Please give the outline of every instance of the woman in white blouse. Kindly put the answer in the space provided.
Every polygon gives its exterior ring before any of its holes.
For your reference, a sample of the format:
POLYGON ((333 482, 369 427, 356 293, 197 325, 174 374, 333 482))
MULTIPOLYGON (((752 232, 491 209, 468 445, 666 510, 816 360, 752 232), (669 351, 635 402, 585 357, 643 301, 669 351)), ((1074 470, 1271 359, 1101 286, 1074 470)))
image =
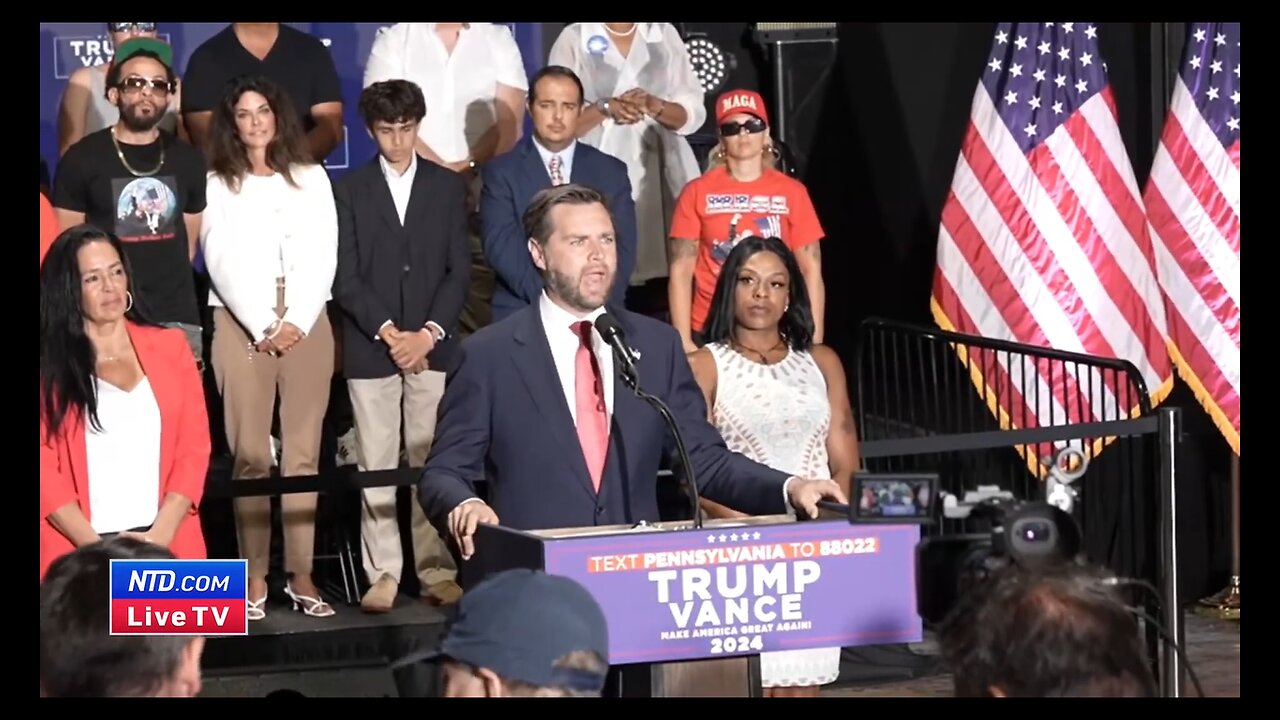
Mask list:
MULTIPOLYGON (((336 269, 337 218, 330 182, 324 168, 312 161, 298 117, 283 89, 265 77, 243 77, 235 79, 212 116, 209 141, 208 203, 201 229, 201 243, 211 279, 210 305, 215 307, 212 364, 223 401, 227 438, 234 457, 233 479, 268 478, 273 462, 270 440, 277 390, 280 398, 281 477, 318 474, 322 423, 327 406, 334 363, 334 341, 326 310, 336 269)), ((322 599, 312 577, 316 494, 291 492, 281 497, 285 552, 286 590, 296 609, 316 618, 334 615, 332 607, 322 599)), ((271 529, 269 497, 238 497, 235 504, 241 554, 248 560, 249 620, 265 618, 271 529)))
POLYGON ((626 162, 636 207, 638 238, 638 258, 630 283, 639 285, 668 275, 666 240, 675 200, 688 182, 702 174, 686 138, 705 123, 704 91, 695 73, 685 43, 670 23, 576 23, 565 27, 550 51, 548 64, 570 67, 582 80, 587 103, 578 121, 578 136, 582 141, 626 162))

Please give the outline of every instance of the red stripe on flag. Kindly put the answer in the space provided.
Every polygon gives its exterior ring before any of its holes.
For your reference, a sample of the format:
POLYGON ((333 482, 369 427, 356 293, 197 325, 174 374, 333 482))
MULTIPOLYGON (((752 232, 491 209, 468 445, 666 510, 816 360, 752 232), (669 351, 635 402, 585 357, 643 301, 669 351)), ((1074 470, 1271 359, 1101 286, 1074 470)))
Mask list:
MULTIPOLYGON (((1068 317, 1072 318, 1075 331, 1086 352, 1114 357, 1115 353, 1101 334, 1071 279, 1058 262, 1053 252, 990 152, 974 124, 970 122, 963 153, 1015 240, 1022 255, 1040 276, 1056 303, 1068 317)), ((1054 347, 1042 333, 1033 340, 1019 333, 1016 341, 1050 347, 1054 347)), ((1032 154, 1032 166, 1044 161, 1035 159, 1037 153, 1048 153, 1042 144, 1032 154)), ((970 263, 976 269, 983 265, 970 263)), ((1011 328, 1018 330, 1017 325, 1010 323, 1011 328)))
MULTIPOLYGON (((1156 327, 1138 290, 1122 268, 1091 218, 1084 210, 1069 178, 1065 177, 1061 167, 1049 152, 1047 144, 1037 149, 1036 154, 1044 150, 1044 155, 1031 160, 1037 176, 1054 199, 1058 211, 1087 258, 1103 286, 1135 336, 1141 340, 1151 366, 1158 371, 1169 369, 1169 363, 1162 336, 1156 327)), ((1098 182, 1108 202, 1119 214, 1130 194, 1082 113, 1077 113, 1063 125, 1098 182)), ((1120 218, 1131 234, 1136 233, 1136 248, 1141 249, 1150 257, 1150 246, 1140 209, 1130 200, 1130 216, 1120 218)), ((1109 345, 1096 348, 1085 345, 1084 352, 1109 357, 1117 357, 1115 350, 1109 345)), ((1143 260, 1144 267, 1151 267, 1151 262, 1143 260)))
MULTIPOLYGON (((1239 253, 1240 220, 1222 193, 1215 179, 1198 155, 1175 114, 1170 113, 1161 142, 1181 175, 1218 231, 1226 240, 1234 252, 1239 253)), ((1216 138, 1209 137, 1206 141, 1217 142, 1216 138)), ((1162 166, 1159 170, 1168 170, 1168 166, 1162 166)), ((1238 152, 1236 160, 1238 168, 1238 152)))
MULTIPOLYGON (((1169 307, 1168 320, 1171 338, 1189 369, 1206 392, 1207 398, 1201 397, 1202 401, 1209 400, 1233 427, 1238 435, 1240 428, 1240 398, 1226 378, 1217 362, 1175 307, 1169 307)), ((1216 423, 1221 418, 1214 418, 1216 423)))
MULTIPOLYGON (((948 195, 942 214, 942 224, 951 236, 968 266, 978 279, 1013 335, 1012 341, 1047 348, 1053 346, 1020 294, 1004 271, 982 235, 952 191, 948 195)), ((1050 386, 1054 397, 1062 398, 1064 406, 1071 405, 1064 401, 1078 391, 1074 378, 1058 378, 1065 383, 1065 388, 1050 386)), ((982 332, 965 312, 963 325, 955 327, 958 332, 982 336, 982 332)), ((1072 422, 1092 422, 1093 409, 1086 405, 1088 412, 1083 416, 1068 409, 1068 415, 1072 422)), ((1042 368, 1037 367, 1041 378, 1047 385, 1050 381, 1042 368)), ((1046 256, 1052 261, 1052 254, 1041 249, 1041 255, 1046 256)), ((1039 412, 1036 406, 1030 406, 1030 412, 1039 412)), ((949 315, 956 323, 960 316, 949 315)), ((997 167, 994 172, 1004 177, 997 167)), ((977 138, 976 143, 982 143, 981 138, 977 138)))
POLYGON ((1240 141, 1238 138, 1227 150, 1228 155, 1238 170, 1240 167, 1240 141))
POLYGON ((1239 323, 1239 309, 1183 227, 1155 183, 1149 183, 1145 200, 1152 226, 1172 257, 1218 321, 1239 347, 1240 328, 1239 323))

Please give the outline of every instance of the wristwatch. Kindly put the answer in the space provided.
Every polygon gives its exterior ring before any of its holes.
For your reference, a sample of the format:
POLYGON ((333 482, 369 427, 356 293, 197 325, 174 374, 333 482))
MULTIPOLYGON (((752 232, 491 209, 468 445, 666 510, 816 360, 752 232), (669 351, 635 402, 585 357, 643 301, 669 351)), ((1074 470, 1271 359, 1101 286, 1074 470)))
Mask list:
POLYGON ((603 98, 596 101, 595 105, 597 110, 605 116, 609 116, 609 110, 610 98, 603 98))

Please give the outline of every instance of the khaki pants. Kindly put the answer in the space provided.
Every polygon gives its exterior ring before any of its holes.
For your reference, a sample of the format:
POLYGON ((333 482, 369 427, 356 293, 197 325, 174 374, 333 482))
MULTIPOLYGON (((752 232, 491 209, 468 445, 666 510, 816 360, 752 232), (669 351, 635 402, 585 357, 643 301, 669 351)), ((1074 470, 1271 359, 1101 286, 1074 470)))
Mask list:
MULTIPOLYGON (((229 311, 220 307, 215 309, 211 355, 216 383, 223 400, 227 438, 234 460, 232 479, 257 479, 269 477, 272 466, 271 435, 277 391, 280 399, 281 477, 316 475, 319 470, 322 426, 328 403, 334 360, 334 340, 327 315, 322 312, 309 334, 282 357, 254 350, 249 336, 229 311)), ((286 572, 293 575, 310 575, 314 553, 316 493, 294 493, 281 496, 286 572)), ((264 580, 268 573, 271 533, 270 500, 269 496, 236 498, 235 507, 240 554, 248 561, 249 580, 264 580)))
MULTIPOLYGON (((438 407, 445 389, 445 373, 429 370, 421 373, 374 379, 349 379, 347 383, 353 409, 359 471, 391 470, 400 466, 401 422, 409 467, 420 468, 424 465, 434 438, 438 407)), ((396 486, 364 489, 361 519, 363 566, 370 584, 375 583, 385 574, 400 582, 403 560, 396 508, 396 486)), ((455 580, 457 571, 452 556, 434 527, 430 525, 418 500, 416 486, 412 492, 411 528, 415 569, 424 594, 432 584, 455 580)))

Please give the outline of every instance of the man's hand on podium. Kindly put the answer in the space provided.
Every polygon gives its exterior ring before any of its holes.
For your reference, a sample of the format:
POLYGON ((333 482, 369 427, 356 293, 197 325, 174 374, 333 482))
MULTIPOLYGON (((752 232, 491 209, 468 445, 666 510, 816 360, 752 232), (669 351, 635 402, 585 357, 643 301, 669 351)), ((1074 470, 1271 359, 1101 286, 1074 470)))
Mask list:
POLYGON ((499 521, 497 516, 493 509, 484 502, 477 499, 471 499, 460 504, 449 513, 447 519, 450 530, 460 550, 463 559, 470 559, 474 552, 474 543, 473 538, 478 524, 483 523, 496 525, 499 521))
POLYGON ((792 479, 787 488, 791 504, 798 511, 802 511, 810 519, 818 517, 820 511, 817 503, 824 499, 844 504, 848 502, 839 485, 833 480, 808 479, 796 477, 792 479))

